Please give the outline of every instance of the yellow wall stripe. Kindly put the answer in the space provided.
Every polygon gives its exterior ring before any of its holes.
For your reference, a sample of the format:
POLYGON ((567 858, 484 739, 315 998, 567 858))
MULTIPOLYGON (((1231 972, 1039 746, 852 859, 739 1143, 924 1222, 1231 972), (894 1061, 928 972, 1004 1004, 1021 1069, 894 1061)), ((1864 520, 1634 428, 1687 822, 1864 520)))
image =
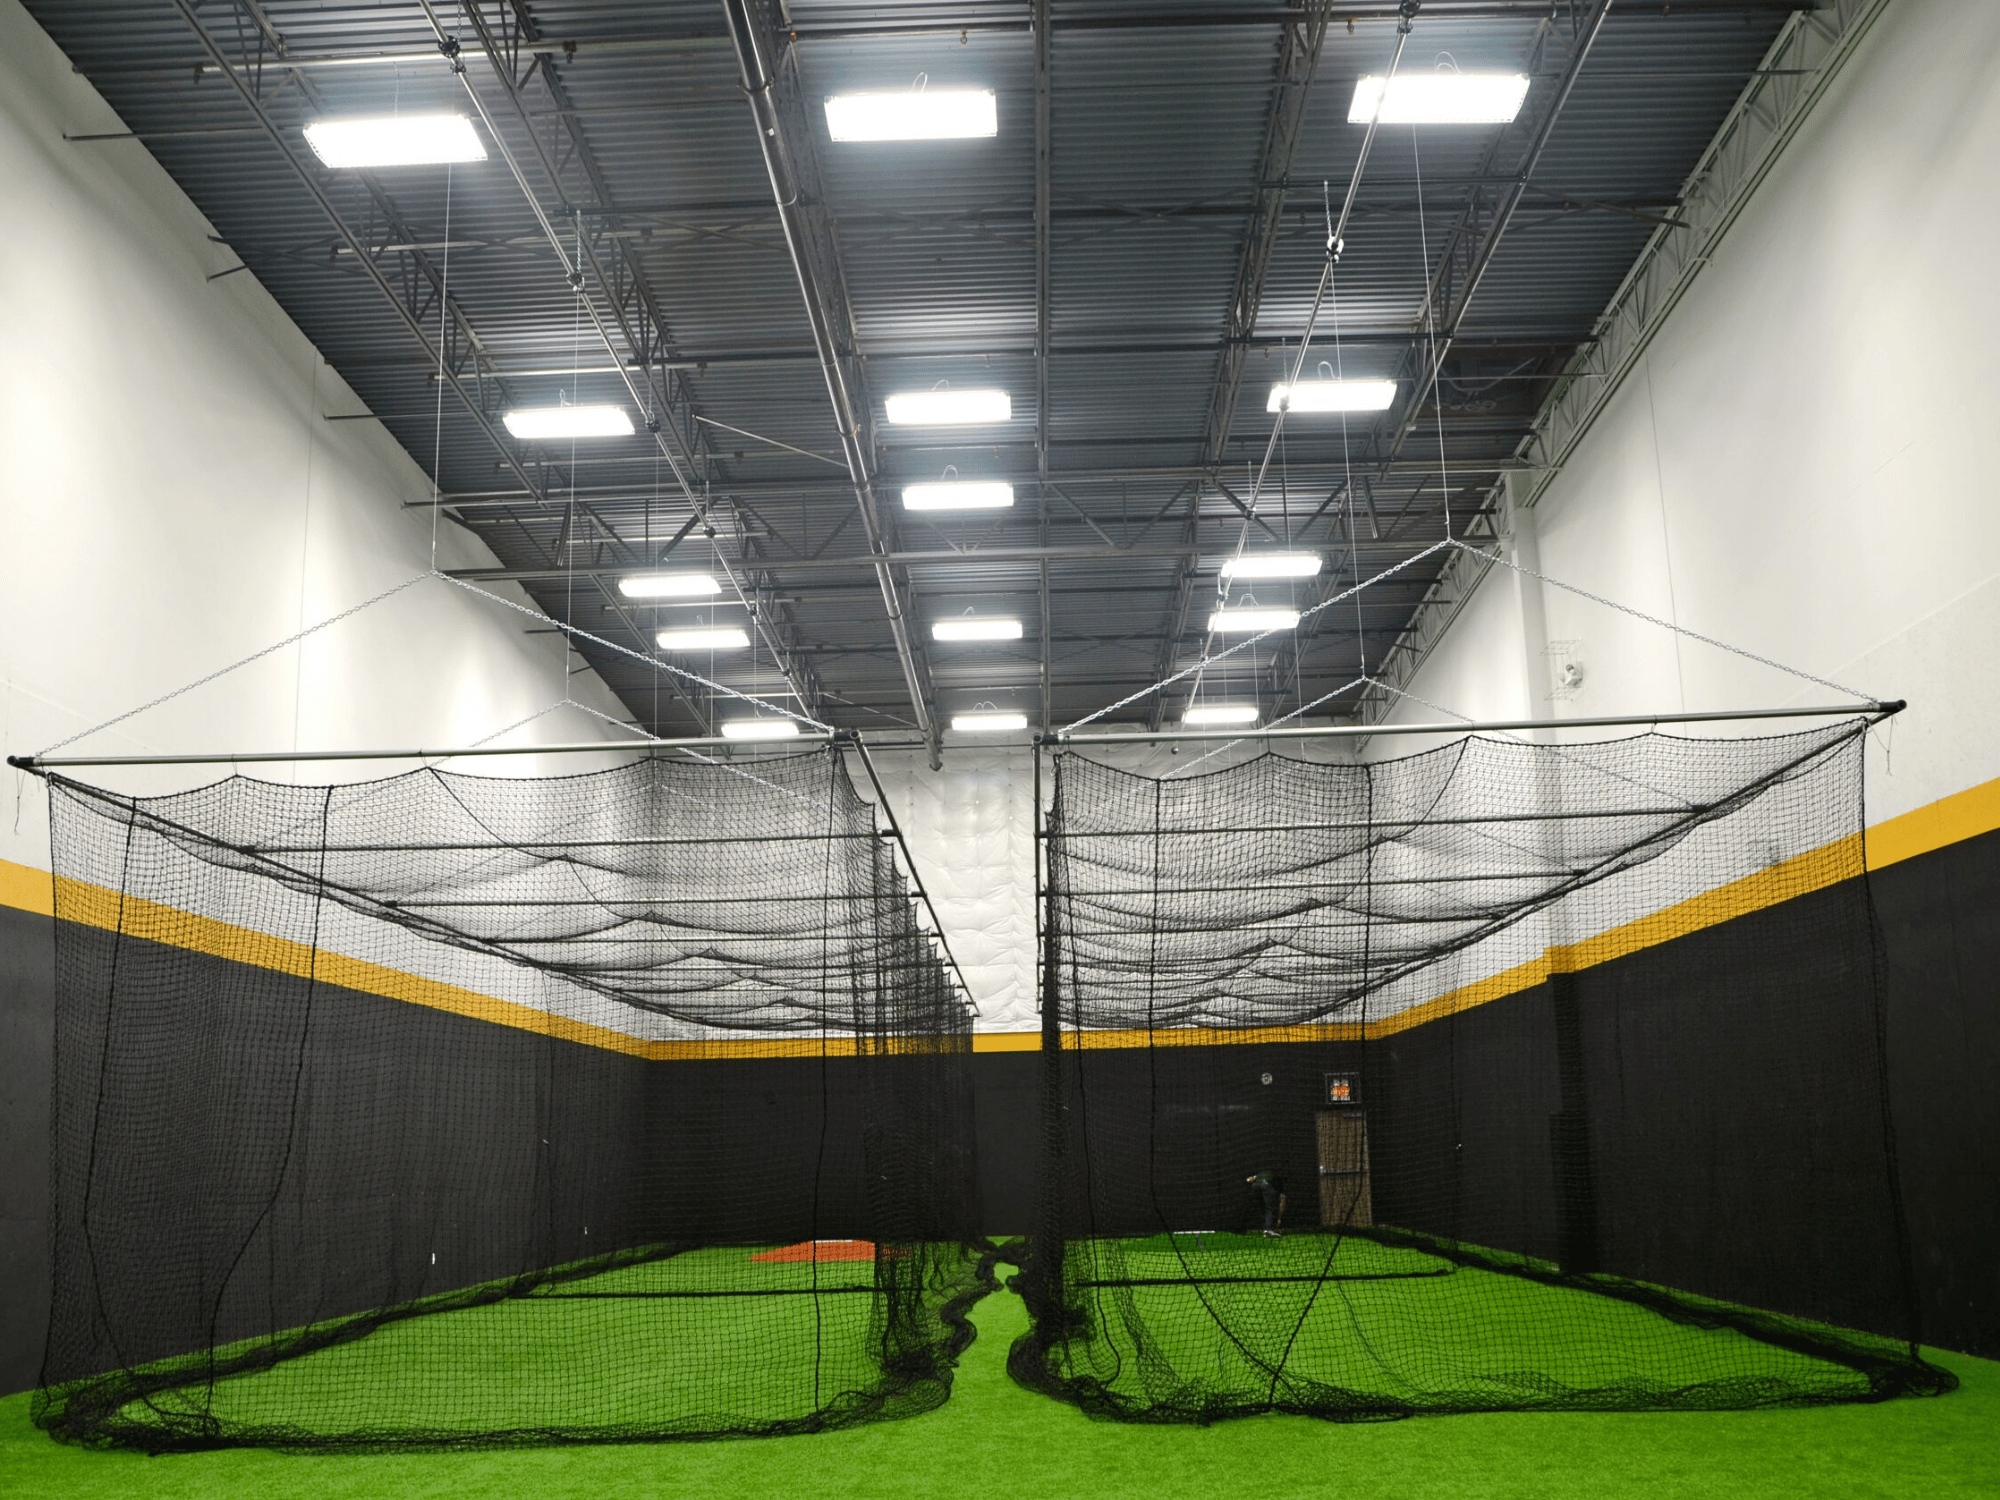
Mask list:
POLYGON ((1868 868, 1878 869, 2000 828, 2000 779, 1995 779, 1871 826, 1866 834, 1868 868))
POLYGON ((50 872, 0 859, 0 905, 18 909, 44 916, 53 916, 53 893, 52 878, 50 872))
MULTIPOLYGON (((1866 868, 1878 869, 2000 828, 2000 778, 1871 826, 1865 835, 1841 840, 1571 945, 1552 948, 1532 960, 1367 1025, 1370 1037, 1390 1035, 1539 985, 1552 972, 1575 972, 1836 883, 1861 872, 1865 846, 1866 868)), ((652 1041, 321 949, 315 975, 324 983, 651 1060, 843 1056, 855 1054, 858 1042, 851 1037, 652 1041)), ((123 900, 122 929, 137 937, 302 977, 314 970, 311 947, 135 898, 123 900)), ((69 880, 57 884, 46 871, 0 859, 0 905, 52 917, 60 900, 63 918, 114 931, 121 927, 120 898, 115 892, 69 880)), ((1065 1034, 1064 1046, 1084 1049, 1353 1040, 1362 1036, 1359 1024, 1327 1024, 1248 1031, 1195 1028, 1112 1030, 1065 1034)), ((971 1050, 982 1053, 1038 1051, 1039 1032, 975 1033, 971 1050)), ((932 1050, 935 1039, 892 1039, 891 1052, 932 1050)))
MULTIPOLYGON (((655 1061, 729 1058, 851 1056, 857 1052, 857 1039, 848 1036, 681 1040, 650 1040, 327 950, 296 942, 77 881, 51 878, 47 873, 0 860, 0 893, 6 904, 173 947, 449 1013, 655 1061)), ((894 1053, 934 1050, 935 1039, 891 1039, 884 1050, 894 1053)))

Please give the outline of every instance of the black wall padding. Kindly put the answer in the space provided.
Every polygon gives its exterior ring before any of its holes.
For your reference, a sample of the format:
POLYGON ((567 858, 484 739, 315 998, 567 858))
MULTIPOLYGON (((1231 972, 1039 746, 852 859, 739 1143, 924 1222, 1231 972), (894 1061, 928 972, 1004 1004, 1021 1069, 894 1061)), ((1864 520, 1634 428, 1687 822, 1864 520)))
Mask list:
POLYGON ((103 1108, 65 1112, 57 1142, 57 1241, 83 1253, 59 1258, 45 1384, 364 1311, 646 1243, 653 1235, 633 1207, 646 1201, 646 1062, 373 995, 317 986, 307 1007, 303 979, 71 924, 63 929, 62 962, 73 977, 119 971, 119 986, 183 996, 170 1013, 108 1006, 68 1010, 58 1046, 106 1101, 103 1108))
MULTIPOLYGON (((1896 1191, 1882 1145, 1884 1100, 1873 983, 1850 966, 1867 955, 1833 936, 1854 922, 1869 927, 1867 885, 1850 881, 1572 974, 1587 1106, 1578 1135, 1587 1144, 1598 1270, 1730 1301, 1907 1339, 1915 1320, 1896 1215, 1882 1211, 1896 1191)), ((1564 1115, 1558 1002, 1546 984, 1377 1042, 1386 1076, 1377 1172, 1384 1221, 1563 1265, 1568 1217, 1558 1175, 1562 1161, 1542 1123, 1564 1115)))

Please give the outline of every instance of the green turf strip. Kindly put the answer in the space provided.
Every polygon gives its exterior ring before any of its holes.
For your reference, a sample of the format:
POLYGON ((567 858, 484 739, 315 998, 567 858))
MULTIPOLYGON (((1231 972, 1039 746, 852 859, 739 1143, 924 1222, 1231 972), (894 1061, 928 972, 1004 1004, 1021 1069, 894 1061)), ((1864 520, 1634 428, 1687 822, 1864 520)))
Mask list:
POLYGON ((700 1443, 433 1453, 298 1456, 246 1449, 155 1458, 62 1446, 29 1425, 27 1395, 0 1400, 0 1495, 157 1500, 483 1500, 483 1496, 565 1500, 657 1495, 689 1500, 808 1497, 812 1500, 920 1500, 961 1492, 989 1500, 1147 1500, 1206 1493, 1287 1500, 1358 1494, 1404 1500, 1758 1500, 1824 1496, 1937 1500, 2000 1494, 2000 1364, 1934 1351, 1930 1356, 1961 1377, 1961 1390, 1942 1398, 1796 1410, 1707 1413, 1489 1414, 1352 1426, 1273 1416, 1195 1428, 1106 1424, 1013 1385, 1003 1370, 1007 1345, 1027 1328, 1022 1304, 1003 1292, 973 1309, 981 1336, 964 1358, 950 1402, 924 1416, 802 1437, 700 1443))

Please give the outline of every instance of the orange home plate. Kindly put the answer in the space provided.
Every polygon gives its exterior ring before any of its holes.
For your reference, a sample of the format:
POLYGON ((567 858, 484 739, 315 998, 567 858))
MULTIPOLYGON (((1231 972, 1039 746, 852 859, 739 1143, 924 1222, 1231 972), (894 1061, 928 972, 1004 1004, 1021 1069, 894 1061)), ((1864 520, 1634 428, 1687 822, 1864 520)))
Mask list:
POLYGON ((826 1240, 822 1241, 807 1241, 751 1255, 750 1260, 757 1262, 810 1262, 874 1261, 875 1257, 875 1243, 862 1240, 826 1240))

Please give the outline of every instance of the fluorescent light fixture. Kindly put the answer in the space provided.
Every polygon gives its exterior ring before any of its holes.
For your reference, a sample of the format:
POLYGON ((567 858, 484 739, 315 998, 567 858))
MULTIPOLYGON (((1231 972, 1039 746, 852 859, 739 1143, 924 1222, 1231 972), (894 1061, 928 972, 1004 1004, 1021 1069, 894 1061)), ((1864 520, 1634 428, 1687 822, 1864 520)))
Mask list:
POLYGON ((774 740, 795 737, 799 732, 799 726, 795 721, 779 718, 751 718, 725 721, 721 726, 724 737, 734 740, 774 740))
POLYGON ((951 720, 951 727, 954 731, 966 733, 991 733, 1021 731, 1026 729, 1028 721, 1026 714, 1010 712, 974 712, 954 715, 951 720))
POLYGON ((399 115, 317 120, 304 128, 305 137, 323 164, 330 168, 358 168, 415 165, 484 160, 488 154, 469 120, 460 114, 399 115))
POLYGON ((1191 705, 1184 711, 1182 723, 1202 725, 1245 725, 1255 723, 1259 717, 1259 708, 1253 704, 1212 704, 1208 705, 1191 705))
POLYGON ((1384 91, 1384 77, 1377 75, 1363 76, 1357 83, 1348 114, 1349 123, 1366 124, 1373 117, 1383 124, 1491 124, 1511 122, 1519 111, 1530 82, 1525 74, 1439 72, 1398 74, 1384 91))
POLYGON ((936 621, 932 628, 933 638, 942 641, 1014 640, 1022 638, 1022 624, 1018 618, 1002 617, 973 617, 969 616, 936 621))
POLYGON ((504 412, 503 420, 509 432, 517 438, 533 440, 633 435, 634 427, 628 414, 622 407, 611 405, 576 405, 544 408, 520 408, 504 412))
POLYGON ((656 642, 661 649, 679 651, 725 650, 745 649, 750 644, 746 631, 737 627, 692 627, 662 630, 656 636, 656 642))
POLYGON ((969 425, 1003 422, 1011 419, 1011 401, 1007 392, 993 389, 943 389, 890 394, 885 403, 888 422, 899 425, 969 425))
POLYGON ((1267 404, 1267 412, 1286 410, 1293 412, 1379 411, 1386 409, 1394 399, 1397 387, 1396 381, 1388 379, 1302 381, 1295 386, 1279 383, 1272 385, 1267 404))
POLYGON ((1240 607, 1219 609, 1209 615, 1208 631, 1222 633, 1257 633, 1295 628, 1300 618, 1298 612, 1288 609, 1240 607))
POLYGON ((1013 485, 1002 482, 936 482, 907 485, 903 491, 904 507, 912 511, 938 511, 1005 508, 1014 505, 1013 485))
POLYGON ((1315 576, 1323 563, 1319 554, 1307 552, 1246 553, 1225 561, 1220 569, 1222 577, 1236 579, 1300 578, 1315 576))
POLYGON ((996 95, 990 90, 925 88, 920 90, 870 91, 829 96, 824 102, 830 136, 836 142, 905 141, 994 137, 997 133, 996 95))
POLYGON ((678 598, 716 595, 721 586, 713 576, 704 573, 670 572, 629 576, 619 580, 618 588, 625 597, 639 599, 678 598))

